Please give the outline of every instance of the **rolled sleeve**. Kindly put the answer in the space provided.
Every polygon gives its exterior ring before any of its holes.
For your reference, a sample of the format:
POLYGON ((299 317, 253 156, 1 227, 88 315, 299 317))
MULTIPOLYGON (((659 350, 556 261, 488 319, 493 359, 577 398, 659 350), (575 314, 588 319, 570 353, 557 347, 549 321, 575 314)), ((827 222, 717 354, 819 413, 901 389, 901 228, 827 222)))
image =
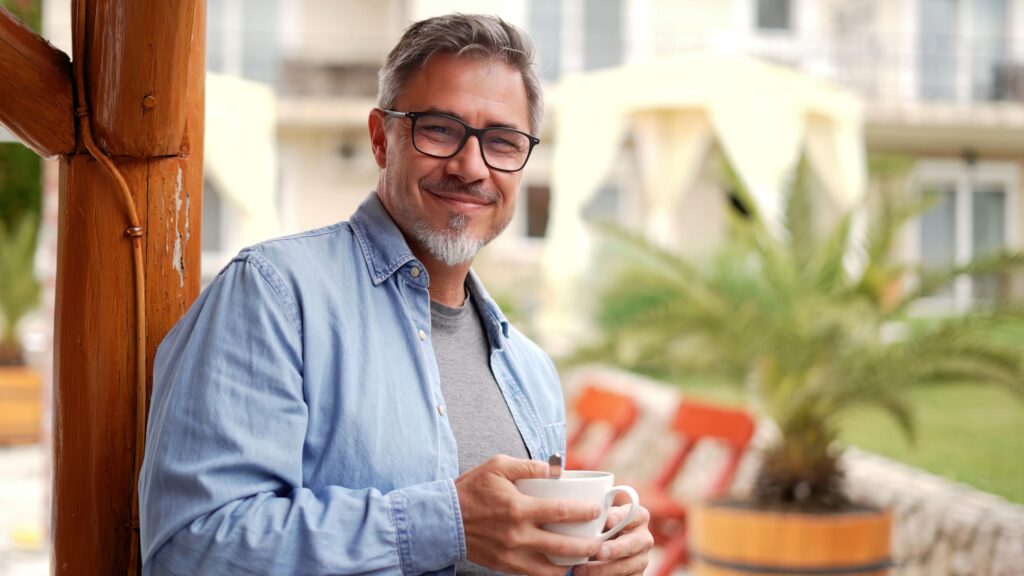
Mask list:
POLYGON ((391 513, 396 529, 401 560, 402 573, 412 575, 425 573, 451 564, 456 560, 464 559, 467 553, 457 492, 453 480, 444 480, 400 489, 387 494, 391 507, 391 513))

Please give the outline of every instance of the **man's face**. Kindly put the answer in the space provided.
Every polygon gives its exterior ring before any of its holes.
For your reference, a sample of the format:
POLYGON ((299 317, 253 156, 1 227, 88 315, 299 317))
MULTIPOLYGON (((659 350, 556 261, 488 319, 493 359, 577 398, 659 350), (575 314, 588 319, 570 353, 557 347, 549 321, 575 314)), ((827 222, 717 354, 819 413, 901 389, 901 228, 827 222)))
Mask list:
MULTIPOLYGON (((401 229, 418 255, 428 254, 450 266, 470 262, 478 249, 495 238, 509 223, 513 215, 522 172, 507 173, 491 169, 484 163, 478 138, 470 137, 461 151, 451 158, 441 159, 428 156, 416 151, 412 144, 410 118, 391 118, 385 129, 381 111, 371 113, 370 128, 376 160, 383 173, 378 192, 383 204, 401 229)), ((526 90, 520 73, 500 61, 470 56, 457 57, 450 54, 435 54, 409 84, 394 106, 396 110, 404 112, 436 112, 453 116, 476 128, 502 126, 530 132, 526 90)))

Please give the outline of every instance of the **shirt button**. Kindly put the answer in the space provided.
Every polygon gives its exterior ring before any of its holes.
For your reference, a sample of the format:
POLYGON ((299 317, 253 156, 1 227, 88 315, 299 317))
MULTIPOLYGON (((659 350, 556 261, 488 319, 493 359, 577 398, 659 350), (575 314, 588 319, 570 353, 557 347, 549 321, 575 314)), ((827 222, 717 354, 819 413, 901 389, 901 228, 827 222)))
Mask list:
POLYGON ((419 277, 421 273, 421 269, 415 266, 411 268, 410 273, 413 278, 417 278, 419 277))
POLYGON ((424 331, 423 330, 419 330, 418 333, 419 338, 421 341, 425 341, 426 339, 426 335, 424 331))
POLYGON ((437 407, 437 411, 440 416, 444 417, 446 414, 446 410, 444 406, 442 405, 438 405, 437 407))

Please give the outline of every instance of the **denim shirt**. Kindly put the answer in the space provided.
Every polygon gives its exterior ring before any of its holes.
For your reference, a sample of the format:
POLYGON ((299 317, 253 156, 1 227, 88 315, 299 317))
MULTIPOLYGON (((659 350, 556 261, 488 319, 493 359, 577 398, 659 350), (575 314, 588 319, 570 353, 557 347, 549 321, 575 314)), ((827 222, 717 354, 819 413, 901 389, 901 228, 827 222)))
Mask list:
MULTIPOLYGON (((370 195, 348 222, 246 248, 227 265, 162 342, 156 355, 145 459, 140 480, 141 534, 145 574, 454 574, 453 565, 467 553, 454 479, 458 474, 458 448, 448 421, 431 339, 428 275, 375 194, 370 195)), ((565 419, 562 391, 552 362, 538 347, 513 328, 471 272, 469 280, 489 340, 491 368, 532 459, 545 460, 553 451, 564 451, 565 419)))

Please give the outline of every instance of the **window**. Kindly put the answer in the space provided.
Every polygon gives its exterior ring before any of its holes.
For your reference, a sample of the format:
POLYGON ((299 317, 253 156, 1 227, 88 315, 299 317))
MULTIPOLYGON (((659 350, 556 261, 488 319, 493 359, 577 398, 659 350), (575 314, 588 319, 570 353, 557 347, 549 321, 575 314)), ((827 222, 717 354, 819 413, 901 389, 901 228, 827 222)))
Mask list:
POLYGON ((998 77, 1005 65, 1005 58, 1007 51, 1007 39, 1004 30, 1008 17, 1006 0, 972 0, 972 32, 969 52, 971 59, 970 66, 972 99, 976 100, 989 101, 998 99, 997 86, 998 77))
POLYGON ((230 198, 223 195, 215 184, 208 178, 204 178, 202 205, 201 240, 202 244, 200 269, 201 283, 204 288, 230 260, 238 249, 238 214, 230 198))
POLYGON ((544 80, 554 81, 559 79, 561 74, 562 13, 562 2, 558 0, 531 0, 529 6, 529 28, 536 48, 539 73, 544 80))
POLYGON ((756 27, 760 30, 767 30, 790 31, 793 29, 792 20, 792 6, 790 0, 757 0, 756 5, 756 27))
POLYGON ((1011 73, 1008 55, 1007 30, 1011 20, 1006 0, 920 0, 918 55, 919 74, 918 79, 919 96, 923 99, 934 100, 989 101, 1005 98, 1005 75, 1011 73))
MULTIPOLYGON (((964 162, 949 161, 945 162, 921 162, 917 175, 919 188, 926 198, 932 198, 933 204, 929 210, 921 215, 916 236, 919 262, 926 268, 943 269, 955 264, 963 264, 973 259, 994 254, 1015 244, 1014 229, 1015 197, 1019 179, 1017 170, 1012 164, 983 162, 972 166, 964 162)), ((992 300, 1006 295, 1005 279, 993 277, 972 279, 964 278, 935 295, 933 299, 951 303, 959 309, 976 300, 992 300)))
POLYGON ((954 99, 956 94, 957 56, 956 52, 957 32, 956 6, 957 0, 921 0, 920 11, 919 59, 920 67, 920 94, 923 99, 938 100, 947 100, 954 99))
POLYGON ((584 39, 583 66, 584 70, 590 70, 618 65, 622 63, 623 47, 623 14, 621 0, 585 0, 584 9, 584 39))
POLYGON ((219 252, 225 249, 223 229, 223 208, 221 196, 217 188, 207 179, 204 183, 204 190, 202 202, 202 244, 204 252, 219 252))
POLYGON ((527 195, 526 198, 526 236, 529 238, 545 238, 547 230, 550 212, 550 188, 545 185, 533 185, 526 188, 527 195))
POLYGON ((209 71, 242 77, 262 82, 276 83, 279 71, 280 32, 278 0, 208 0, 207 5, 207 67, 209 71))
MULTIPOLYGON (((922 190, 924 197, 932 204, 932 208, 921 216, 920 229, 920 264, 927 269, 940 270, 952 266, 956 261, 956 189, 954 184, 944 184, 930 185, 922 190)), ((952 288, 947 288, 940 294, 947 297, 952 295, 952 288)))

